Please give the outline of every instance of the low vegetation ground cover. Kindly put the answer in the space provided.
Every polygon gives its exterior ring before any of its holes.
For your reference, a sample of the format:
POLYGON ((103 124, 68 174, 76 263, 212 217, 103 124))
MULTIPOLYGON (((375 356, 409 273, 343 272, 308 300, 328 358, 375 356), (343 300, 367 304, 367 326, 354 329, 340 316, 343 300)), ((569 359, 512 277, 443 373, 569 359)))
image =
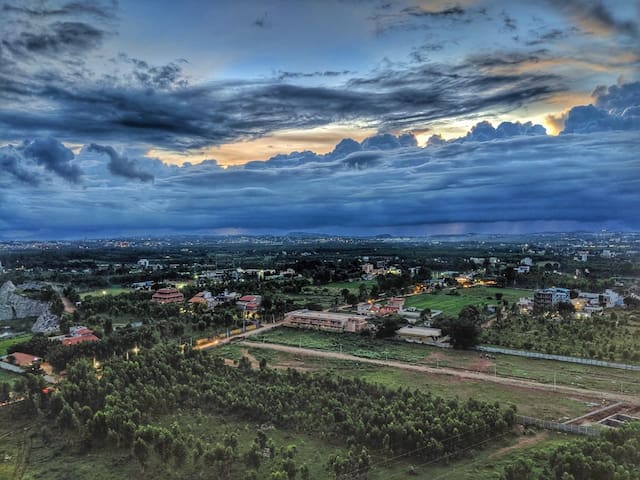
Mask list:
POLYGON ((594 390, 640 394, 640 372, 547 360, 543 360, 507 355, 491 355, 490 358, 476 351, 453 350, 387 340, 372 339, 359 335, 342 334, 285 328, 278 328, 250 338, 251 341, 276 343, 305 348, 345 353, 366 358, 396 360, 411 363, 419 363, 429 366, 459 368, 486 372, 500 376, 506 376, 536 381, 541 383, 563 385, 594 390))
POLYGON ((510 315, 494 323, 492 327, 483 332, 483 343, 519 349, 617 362, 640 364, 640 312, 636 309, 628 311, 617 309, 590 318, 555 320, 541 316, 519 315, 510 315))
POLYGON ((81 300, 89 296, 98 297, 96 296, 115 295, 119 295, 125 293, 129 293, 133 291, 133 289, 113 286, 108 288, 92 290, 80 293, 81 300))
POLYGON ((448 293, 436 290, 430 293, 419 294, 407 297, 405 307, 412 307, 421 310, 428 308, 432 310, 442 310, 444 315, 453 316, 457 316, 464 306, 471 305, 475 305, 481 307, 485 305, 496 305, 497 301, 496 294, 501 294, 501 299, 506 301, 510 304, 516 302, 522 297, 528 297, 532 296, 532 291, 528 290, 488 287, 474 287, 470 288, 459 288, 455 290, 455 294, 448 293))
POLYGON ((238 362, 243 355, 248 355, 258 362, 263 359, 273 368, 295 368, 314 371, 328 371, 335 375, 356 378, 394 388, 415 388, 448 398, 458 398, 462 399, 475 398, 482 401, 492 402, 496 401, 517 406, 518 413, 548 420, 564 421, 587 413, 591 407, 589 401, 560 394, 513 387, 489 382, 457 379, 451 376, 409 371, 388 367, 381 367, 354 361, 329 359, 298 355, 290 353, 251 347, 251 343, 226 345, 210 352, 238 362))
POLYGON ((18 335, 10 338, 0 339, 0 356, 5 355, 10 347, 14 345, 25 341, 29 339, 33 335, 27 334, 22 335, 18 335))

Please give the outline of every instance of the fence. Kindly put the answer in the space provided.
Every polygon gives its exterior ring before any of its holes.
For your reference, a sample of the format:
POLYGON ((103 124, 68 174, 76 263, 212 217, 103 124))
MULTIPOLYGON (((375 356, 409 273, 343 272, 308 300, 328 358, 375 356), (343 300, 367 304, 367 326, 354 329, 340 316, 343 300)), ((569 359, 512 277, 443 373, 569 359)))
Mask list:
POLYGON ((477 346, 475 350, 491 353, 495 353, 532 358, 551 360, 572 363, 619 369, 635 371, 640 371, 640 365, 633 365, 610 362, 599 360, 551 354, 508 349, 504 348, 483 346, 477 346))
POLYGON ((544 420, 528 416, 516 415, 516 423, 535 426, 546 429, 579 435, 594 436, 599 436, 602 432, 603 428, 601 427, 588 426, 584 425, 574 425, 544 420))

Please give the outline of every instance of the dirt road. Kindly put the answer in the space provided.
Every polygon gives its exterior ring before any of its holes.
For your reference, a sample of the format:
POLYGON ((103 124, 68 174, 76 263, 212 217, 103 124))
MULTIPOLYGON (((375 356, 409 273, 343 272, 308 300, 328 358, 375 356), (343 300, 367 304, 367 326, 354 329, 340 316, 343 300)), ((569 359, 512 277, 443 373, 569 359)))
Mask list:
POLYGON ((62 302, 64 306, 64 312, 67 313, 73 314, 76 310, 76 308, 74 304, 65 296, 61 295, 60 297, 62 302))
POLYGON ((364 358, 342 353, 321 351, 311 349, 294 347, 277 344, 253 342, 242 342, 246 347, 268 349, 306 356, 353 361, 406 370, 441 375, 448 375, 464 379, 489 382, 521 388, 575 395, 600 401, 604 400, 612 402, 622 402, 634 405, 640 406, 640 396, 598 391, 565 386, 556 386, 520 379, 497 376, 487 373, 467 371, 448 368, 436 368, 389 360, 381 360, 364 358))

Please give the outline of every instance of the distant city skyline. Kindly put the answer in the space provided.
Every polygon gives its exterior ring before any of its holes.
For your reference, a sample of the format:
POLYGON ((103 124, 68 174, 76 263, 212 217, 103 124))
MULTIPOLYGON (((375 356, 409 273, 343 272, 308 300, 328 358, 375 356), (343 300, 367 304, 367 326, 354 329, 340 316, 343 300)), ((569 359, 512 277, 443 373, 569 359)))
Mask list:
POLYGON ((296 1, 40 1, 0 2, 3 21, 0 43, 0 239, 37 239, 179 234, 258 234, 302 231, 348 235, 411 235, 599 230, 640 231, 640 181, 640 1, 589 0, 549 1, 444 0, 362 1, 358 0, 296 1))

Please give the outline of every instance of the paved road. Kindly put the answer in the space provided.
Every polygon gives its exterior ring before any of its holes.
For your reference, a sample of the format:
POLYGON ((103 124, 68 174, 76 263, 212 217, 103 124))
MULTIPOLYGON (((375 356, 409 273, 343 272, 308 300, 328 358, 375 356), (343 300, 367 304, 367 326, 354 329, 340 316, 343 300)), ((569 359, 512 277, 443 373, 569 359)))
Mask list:
POLYGON ((240 337, 238 336, 246 337, 254 335, 263 333, 277 327, 282 326, 283 321, 273 323, 269 324, 263 324, 260 328, 253 330, 249 331, 220 340, 214 340, 210 342, 195 346, 194 349, 199 350, 205 350, 221 346, 227 344, 235 337, 240 337))
POLYGON ((299 355, 353 361, 413 371, 442 375, 448 375, 466 379, 489 382, 529 389, 561 393, 594 399, 628 403, 640 407, 640 396, 590 390, 566 386, 556 386, 525 380, 507 377, 496 376, 486 373, 446 368, 437 368, 389 360, 381 360, 364 358, 342 353, 322 351, 269 343, 250 342, 242 344, 248 347, 270 349, 299 355))

